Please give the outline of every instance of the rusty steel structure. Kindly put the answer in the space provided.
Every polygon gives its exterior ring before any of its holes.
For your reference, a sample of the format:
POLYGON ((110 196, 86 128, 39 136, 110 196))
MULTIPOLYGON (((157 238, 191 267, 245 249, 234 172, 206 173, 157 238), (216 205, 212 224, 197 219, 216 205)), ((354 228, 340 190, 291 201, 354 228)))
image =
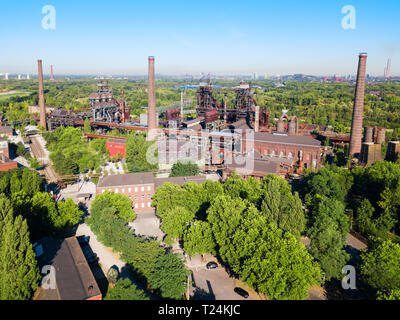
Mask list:
POLYGON ((120 121, 121 115, 119 108, 119 104, 113 96, 112 89, 109 85, 107 80, 106 82, 100 82, 97 86, 97 91, 93 93, 89 97, 90 105, 92 110, 93 116, 92 116, 94 121, 107 122, 111 123, 115 122, 120 121))
POLYGON ((349 154, 350 158, 358 158, 361 152, 362 138, 363 117, 364 101, 365 87, 366 71, 366 67, 367 53, 360 53, 359 58, 356 86, 355 93, 355 99, 353 107, 353 113, 351 129, 350 140, 349 154))
POLYGON ((210 83, 210 81, 206 82, 203 82, 199 84, 198 90, 196 96, 196 100, 197 102, 196 107, 196 111, 197 117, 203 117, 206 112, 214 110, 218 110, 222 107, 221 106, 216 100, 213 96, 213 87, 210 83))
POLYGON ((165 126, 168 128, 176 128, 180 125, 181 121, 181 112, 179 108, 170 108, 172 109, 167 109, 165 112, 165 120, 166 118, 165 126))
POLYGON ((83 111, 79 112, 66 109, 58 108, 53 110, 50 115, 48 121, 48 126, 49 130, 53 130, 61 126, 76 126, 79 120, 84 122, 86 118, 91 119, 92 115, 92 111, 83 111))
POLYGON ((232 121, 236 121, 242 118, 253 118, 250 120, 254 121, 254 108, 257 104, 254 98, 254 93, 250 83, 241 82, 239 86, 236 89, 235 112, 231 112, 230 117, 232 121))
POLYGON ((87 108, 79 110, 71 110, 59 108, 56 109, 51 112, 48 121, 48 126, 50 130, 52 130, 60 126, 79 126, 88 118, 93 125, 99 124, 98 126, 104 127, 104 124, 110 124, 110 129, 113 124, 120 124, 122 125, 130 119, 130 106, 126 104, 124 97, 124 93, 122 90, 122 99, 118 100, 114 98, 111 88, 108 84, 108 82, 100 82, 97 86, 97 91, 93 93, 89 96, 90 108, 87 108))
MULTIPOLYGON (((197 103, 196 106, 196 113, 198 118, 206 116, 204 115, 211 111, 217 111, 220 119, 224 120, 226 124, 236 122, 242 119, 246 119, 248 123, 254 123, 253 127, 256 127, 255 123, 257 102, 254 97, 254 91, 252 88, 251 83, 241 82, 240 85, 235 88, 236 93, 235 104, 233 108, 228 108, 227 103, 227 94, 225 93, 222 101, 220 104, 213 96, 213 87, 209 81, 200 83, 196 96, 197 103)), ((269 113, 265 110, 261 110, 258 107, 257 112, 258 112, 257 117, 259 119, 261 127, 265 128, 269 128, 269 113)))

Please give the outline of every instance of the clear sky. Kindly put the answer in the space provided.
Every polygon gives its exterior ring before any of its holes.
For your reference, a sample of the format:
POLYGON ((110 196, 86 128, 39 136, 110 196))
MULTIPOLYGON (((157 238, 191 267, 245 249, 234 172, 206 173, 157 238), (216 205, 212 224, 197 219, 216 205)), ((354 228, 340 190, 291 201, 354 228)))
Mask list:
POLYGON ((204 0, 106 0, 68 0, 16 0, 12 1, 0 0, 0 72, 37 74, 36 59, 43 59, 44 73, 48 74, 52 63, 56 74, 147 74, 147 57, 153 54, 156 58, 156 73, 171 74, 200 73, 229 74, 251 74, 268 75, 302 73, 320 75, 339 75, 356 73, 359 52, 368 52, 367 73, 381 76, 388 57, 392 60, 392 75, 400 75, 400 0, 394 0, 317 0, 254 0, 250 1, 204 0), (46 30, 42 28, 42 8, 46 5, 53 5, 56 10, 56 30, 46 30), (344 5, 352 5, 356 10, 356 29, 343 30, 341 23, 344 16, 341 11, 344 5))

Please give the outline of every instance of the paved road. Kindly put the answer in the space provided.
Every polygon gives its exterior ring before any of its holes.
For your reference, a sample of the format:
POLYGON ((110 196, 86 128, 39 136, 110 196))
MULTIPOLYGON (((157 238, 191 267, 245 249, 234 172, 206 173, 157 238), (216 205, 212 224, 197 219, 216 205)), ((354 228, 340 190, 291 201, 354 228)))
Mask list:
POLYGON ((347 236, 347 245, 357 250, 366 249, 367 247, 367 245, 359 240, 349 233, 347 236))
MULTIPOLYGON (((139 288, 146 290, 141 285, 137 283, 131 275, 126 267, 126 263, 119 259, 119 254, 112 251, 112 249, 105 247, 102 243, 98 241, 96 235, 93 233, 88 225, 83 223, 78 226, 75 236, 85 235, 90 237, 89 244, 92 250, 96 254, 99 259, 99 263, 104 274, 107 275, 108 270, 112 267, 117 267, 119 271, 122 278, 128 278, 139 288)), ((151 300, 156 298, 150 293, 145 291, 147 295, 151 300)))
POLYGON ((111 248, 106 248, 103 244, 98 241, 96 235, 93 233, 88 225, 84 223, 81 223, 76 231, 76 236, 86 235, 90 237, 89 244, 93 252, 96 253, 99 258, 99 263, 101 264, 104 274, 107 274, 107 271, 113 266, 117 266, 120 271, 126 264, 118 258, 118 254, 112 252, 111 248))
POLYGON ((235 279, 230 277, 224 268, 219 265, 217 269, 207 269, 206 264, 211 261, 218 262, 212 255, 206 255, 206 258, 203 262, 198 255, 186 261, 186 265, 192 272, 192 278, 191 276, 192 285, 189 292, 192 300, 258 300, 259 297, 251 293, 249 297, 246 299, 237 294, 233 291, 236 285, 235 279))
POLYGON ((36 159, 44 165, 43 173, 45 176, 49 184, 50 183, 57 182, 57 176, 53 168, 50 160, 49 159, 49 153, 46 149, 45 147, 45 143, 44 139, 40 136, 39 135, 35 135, 31 137, 32 144, 31 142, 30 146, 33 154, 36 159))
POLYGON ((154 210, 146 212, 136 212, 137 217, 133 222, 129 223, 129 226, 134 229, 135 234, 141 235, 149 237, 154 237, 161 242, 165 234, 160 230, 160 220, 155 214, 154 210))

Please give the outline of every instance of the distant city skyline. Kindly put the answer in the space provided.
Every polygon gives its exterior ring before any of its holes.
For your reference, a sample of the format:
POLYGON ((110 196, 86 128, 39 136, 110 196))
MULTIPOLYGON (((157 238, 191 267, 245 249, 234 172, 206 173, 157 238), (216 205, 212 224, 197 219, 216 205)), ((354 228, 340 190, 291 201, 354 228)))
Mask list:
POLYGON ((193 1, 167 1, 155 0, 151 2, 119 0, 109 1, 41 1, 22 1, 2 3, 2 18, 0 22, 0 42, 2 46, 0 53, 0 73, 37 75, 37 59, 43 59, 44 74, 50 74, 50 65, 54 65, 54 75, 122 75, 127 76, 147 74, 147 56, 155 55, 156 74, 175 75, 210 73, 221 76, 238 75, 278 75, 303 74, 320 76, 337 75, 355 75, 357 71, 358 53, 368 52, 367 73, 372 76, 383 76, 387 60, 391 58, 391 76, 400 76, 400 22, 398 18, 400 2, 395 0, 373 1, 322 1, 310 0, 304 3, 295 0, 278 2, 257 0, 250 2, 220 0, 216 2, 205 0, 200 3, 193 1), (342 8, 347 5, 353 6, 356 11, 356 29, 346 29, 341 26, 343 17, 342 8), (52 5, 56 10, 55 30, 47 30, 42 27, 42 19, 47 15, 42 13, 44 5, 52 5))

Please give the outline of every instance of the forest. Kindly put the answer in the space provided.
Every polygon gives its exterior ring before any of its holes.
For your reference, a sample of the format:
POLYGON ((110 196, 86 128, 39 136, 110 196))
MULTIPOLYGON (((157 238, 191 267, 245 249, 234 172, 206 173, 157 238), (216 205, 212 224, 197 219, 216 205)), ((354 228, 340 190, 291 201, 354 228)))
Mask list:
MULTIPOLYGON (((355 88, 353 84, 343 83, 328 83, 297 81, 291 80, 279 85, 277 81, 269 80, 255 80, 251 83, 255 86, 255 98, 259 106, 270 112, 272 124, 281 115, 283 109, 289 110, 289 114, 298 116, 301 123, 326 125, 350 128, 355 88)), ((400 83, 393 82, 367 83, 366 88, 364 119, 364 125, 381 126, 391 129, 400 128, 400 83)), ((88 79, 80 80, 60 80, 55 82, 45 81, 45 95, 47 105, 71 109, 78 109, 90 107, 88 97, 96 88, 97 80, 88 79)), ((0 112, 7 120, 27 119, 27 123, 33 117, 27 113, 27 105, 37 105, 38 101, 37 88, 37 81, 32 80, 20 81, 13 80, 5 81, 0 79, 0 92, 19 91, 20 95, 12 95, 7 99, 0 99, 0 112)), ((147 80, 109 80, 116 98, 120 100, 123 89, 127 103, 131 106, 131 115, 137 120, 141 113, 146 112, 147 104, 147 80)), ((156 101, 158 107, 179 104, 181 90, 174 86, 193 85, 199 84, 193 80, 163 79, 156 81, 156 101)), ((212 84, 220 86, 214 89, 214 96, 218 102, 222 102, 225 92, 228 97, 228 108, 233 108, 235 103, 235 91, 233 87, 238 85, 240 81, 224 80, 213 80, 212 84)), ((192 99, 192 107, 195 107, 196 89, 185 89, 185 98, 192 99)))

